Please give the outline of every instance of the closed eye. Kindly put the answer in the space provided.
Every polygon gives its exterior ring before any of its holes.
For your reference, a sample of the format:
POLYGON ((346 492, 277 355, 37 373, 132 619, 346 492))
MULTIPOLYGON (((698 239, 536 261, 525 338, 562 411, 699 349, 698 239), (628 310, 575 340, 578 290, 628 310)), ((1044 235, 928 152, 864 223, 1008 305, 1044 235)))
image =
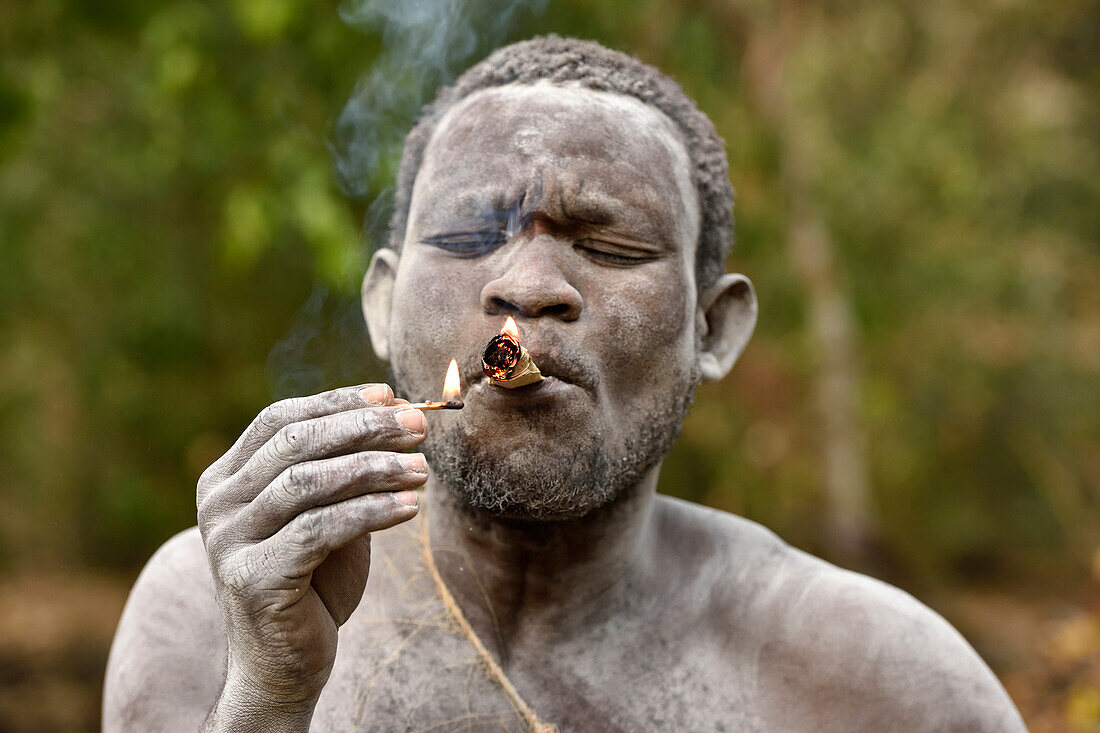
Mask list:
POLYGON ((661 255, 657 253, 628 247, 600 240, 584 239, 574 244, 574 249, 600 264, 623 267, 636 266, 658 259, 661 255))
POLYGON ((422 243, 441 249, 456 256, 473 257, 488 253, 506 241, 505 233, 497 230, 455 232, 429 236, 422 239, 422 243))

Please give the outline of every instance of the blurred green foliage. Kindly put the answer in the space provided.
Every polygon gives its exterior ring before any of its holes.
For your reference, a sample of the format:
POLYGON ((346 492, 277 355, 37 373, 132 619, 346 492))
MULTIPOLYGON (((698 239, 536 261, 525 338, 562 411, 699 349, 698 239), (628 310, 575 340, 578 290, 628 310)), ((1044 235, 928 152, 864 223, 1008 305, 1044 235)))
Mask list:
MULTIPOLYGON (((864 4, 697 0, 561 1, 514 27, 511 39, 549 32, 593 38, 641 57, 679 80, 727 140, 737 204, 737 243, 729 265, 755 280, 762 304, 759 332, 730 379, 702 388, 680 445, 667 462, 661 489, 759 520, 799 547, 822 551, 822 430, 809 393, 822 361, 807 333, 814 306, 787 246, 792 192, 782 168, 792 138, 812 163, 803 184, 831 241, 838 284, 855 316, 859 387, 855 411, 863 426, 876 541, 900 573, 929 581, 959 578, 1045 584, 1083 577, 1100 532, 1100 306, 1098 107, 1100 12, 1087 0, 942 0, 864 4)), ((291 392, 385 377, 369 348, 354 298, 367 259, 359 224, 392 175, 395 149, 385 147, 366 196, 348 201, 336 185, 330 154, 333 124, 361 75, 384 51, 382 37, 345 27, 335 4, 288 0, 233 0, 229 3, 47 0, 0 4, 0 460, 0 561, 9 566, 82 565, 137 568, 162 540, 194 522, 194 481, 267 402, 291 392)), ((393 141, 412 120, 405 112, 387 117, 393 141)))

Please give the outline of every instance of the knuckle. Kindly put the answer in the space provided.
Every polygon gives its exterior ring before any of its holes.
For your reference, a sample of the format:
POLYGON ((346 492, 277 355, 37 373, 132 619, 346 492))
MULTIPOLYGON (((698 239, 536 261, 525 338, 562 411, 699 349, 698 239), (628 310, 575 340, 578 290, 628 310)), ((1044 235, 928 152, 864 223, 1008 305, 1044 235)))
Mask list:
POLYGON ((289 467, 281 474, 280 485, 284 493, 291 499, 296 499, 303 491, 305 479, 303 475, 304 469, 302 464, 294 464, 289 467))
POLYGON ((385 454, 384 467, 382 459, 378 461, 380 471, 384 470, 388 473, 399 475, 403 475, 409 472, 402 460, 402 454, 396 453, 385 454))
POLYGON ((203 543, 212 572, 216 575, 223 576, 230 565, 230 559, 232 555, 228 550, 223 533, 215 526, 202 537, 203 543))
POLYGON ((197 482, 198 493, 200 497, 209 491, 212 485, 216 483, 215 474, 215 469, 214 464, 206 468, 200 475, 197 482))
POLYGON ((379 411, 369 409, 357 411, 355 418, 355 428, 365 437, 372 437, 387 432, 388 425, 380 419, 379 411))
POLYGON ((271 444, 272 450, 276 458, 286 461, 293 461, 299 458, 302 454, 310 432, 305 423, 292 423, 279 429, 272 439, 271 444))
POLYGON ((309 494, 315 482, 315 470, 301 463, 291 465, 282 475, 281 488, 287 502, 291 504, 296 504, 305 496, 309 494))
POLYGON ((243 557, 231 556, 219 564, 219 577, 223 585, 238 593, 246 591, 255 586, 259 574, 256 562, 248 556, 243 557))
POLYGON ((394 472, 394 470, 386 454, 375 451, 364 451, 354 455, 347 465, 342 478, 349 483, 361 486, 368 485, 394 472))
POLYGON ((309 488, 312 492, 325 491, 327 487, 346 482, 346 472, 339 469, 338 466, 344 465, 343 462, 321 461, 311 465, 310 470, 310 481, 309 488))
POLYGON ((270 404, 261 411, 257 417, 257 422, 261 425, 270 429, 277 430, 287 425, 291 421, 294 410, 295 399, 286 399, 270 404))
POLYGON ((314 547, 323 541, 324 533, 324 520, 323 513, 318 509, 312 509, 299 515, 297 520, 293 539, 298 544, 305 547, 314 547))
POLYGON ((215 463, 205 469, 200 476, 196 485, 196 507, 201 506, 209 496, 213 494, 218 485, 222 483, 226 478, 223 471, 219 468, 217 463, 215 463))
POLYGON ((201 533, 205 535, 210 528, 215 524, 216 516, 212 504, 212 500, 210 494, 199 501, 196 514, 197 522, 201 533))
POLYGON ((336 389, 319 394, 319 401, 326 413, 343 409, 348 405, 348 399, 344 390, 336 389))

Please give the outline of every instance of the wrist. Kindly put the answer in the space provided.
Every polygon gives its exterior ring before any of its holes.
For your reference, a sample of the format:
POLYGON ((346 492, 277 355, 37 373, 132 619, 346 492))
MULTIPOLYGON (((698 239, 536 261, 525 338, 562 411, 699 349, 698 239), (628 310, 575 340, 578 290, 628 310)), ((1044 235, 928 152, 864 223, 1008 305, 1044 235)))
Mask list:
POLYGON ((230 731, 237 733, 304 733, 308 731, 319 694, 285 694, 267 690, 251 681, 248 676, 230 671, 227 675, 222 691, 203 728, 203 732, 230 731))

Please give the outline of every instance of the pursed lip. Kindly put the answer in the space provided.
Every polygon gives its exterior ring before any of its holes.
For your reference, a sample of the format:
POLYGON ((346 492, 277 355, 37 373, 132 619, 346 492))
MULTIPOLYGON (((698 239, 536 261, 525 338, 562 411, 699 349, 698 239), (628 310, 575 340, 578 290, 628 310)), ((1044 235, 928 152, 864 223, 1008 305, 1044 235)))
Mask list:
MULTIPOLYGON (((540 353, 533 350, 528 350, 529 355, 544 377, 550 378, 588 390, 592 390, 598 381, 592 373, 569 360, 560 358, 555 354, 547 352, 540 353)), ((479 359, 477 372, 470 371, 466 382, 472 386, 482 381, 488 382, 488 378, 483 374, 479 359)), ((536 387, 543 382, 539 382, 517 388, 512 391, 521 391, 536 387)))
MULTIPOLYGON (((599 381, 595 373, 575 360, 564 356, 557 351, 542 350, 537 347, 525 346, 531 358, 547 380, 552 379, 590 391, 594 390, 599 381)), ((462 374, 464 387, 470 389, 484 381, 488 387, 488 379, 483 372, 480 353, 475 362, 467 363, 462 374)), ((511 390, 500 388, 507 391, 532 392, 543 382, 540 382, 511 390)))
POLYGON ((571 394, 575 396, 591 391, 597 381, 589 371, 570 361, 548 352, 541 353, 531 350, 529 354, 545 378, 541 381, 515 388, 510 388, 493 385, 480 368, 475 372, 471 371, 464 394, 473 399, 480 394, 499 400, 532 402, 566 396, 571 394))
POLYGON ((504 400, 510 402, 521 402, 531 404, 544 400, 565 396, 571 393, 575 394, 583 392, 583 388, 573 383, 555 376, 547 376, 544 380, 517 388, 507 388, 491 384, 488 379, 483 377, 475 382, 468 391, 468 401, 475 399, 479 396, 487 397, 493 400, 504 400))
POLYGON ((591 391, 596 385, 598 381, 593 373, 587 369, 577 360, 566 358, 555 351, 542 351, 535 348, 530 348, 528 353, 543 375, 548 378, 552 377, 563 382, 591 391))

